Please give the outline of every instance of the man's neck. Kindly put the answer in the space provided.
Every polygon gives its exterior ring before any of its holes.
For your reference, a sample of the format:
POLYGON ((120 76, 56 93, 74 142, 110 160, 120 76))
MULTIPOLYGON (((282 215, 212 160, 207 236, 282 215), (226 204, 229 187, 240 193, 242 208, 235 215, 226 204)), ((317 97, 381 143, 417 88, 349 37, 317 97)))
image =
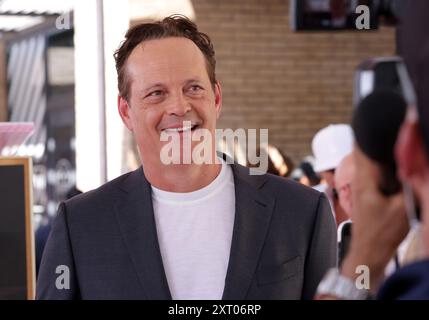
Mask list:
POLYGON ((156 169, 154 166, 144 166, 145 177, 149 182, 150 184, 159 189, 170 192, 178 192, 182 193, 195 191, 204 188, 217 178, 221 169, 221 164, 212 163, 214 164, 203 164, 199 165, 195 164, 183 165, 165 165, 159 164, 156 169))

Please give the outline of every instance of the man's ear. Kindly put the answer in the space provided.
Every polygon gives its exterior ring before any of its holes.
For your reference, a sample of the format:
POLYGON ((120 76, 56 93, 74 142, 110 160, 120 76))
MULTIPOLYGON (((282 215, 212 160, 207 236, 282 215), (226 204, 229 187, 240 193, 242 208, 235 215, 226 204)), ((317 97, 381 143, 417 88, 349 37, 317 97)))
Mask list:
POLYGON ((405 121, 401 127, 395 147, 395 153, 399 175, 401 179, 409 181, 414 178, 422 176, 425 171, 427 164, 427 160, 420 129, 418 122, 405 121))
POLYGON ((131 131, 133 131, 133 128, 129 113, 130 112, 130 108, 128 103, 126 99, 123 97, 119 95, 118 96, 118 110, 122 120, 125 126, 131 131))
POLYGON ((217 81, 216 81, 214 89, 215 99, 215 104, 217 116, 217 120, 219 117, 221 112, 222 104, 222 91, 220 83, 217 81))

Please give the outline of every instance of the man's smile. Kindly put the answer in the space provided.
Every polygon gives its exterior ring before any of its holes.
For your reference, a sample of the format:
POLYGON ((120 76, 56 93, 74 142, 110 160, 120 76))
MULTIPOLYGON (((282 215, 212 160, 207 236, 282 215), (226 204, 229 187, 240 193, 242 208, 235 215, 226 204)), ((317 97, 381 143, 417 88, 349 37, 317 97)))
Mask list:
POLYGON ((181 133, 185 132, 192 131, 200 127, 200 122, 198 122, 184 121, 183 124, 180 124, 172 125, 166 128, 164 128, 161 130, 162 132, 171 133, 181 133))

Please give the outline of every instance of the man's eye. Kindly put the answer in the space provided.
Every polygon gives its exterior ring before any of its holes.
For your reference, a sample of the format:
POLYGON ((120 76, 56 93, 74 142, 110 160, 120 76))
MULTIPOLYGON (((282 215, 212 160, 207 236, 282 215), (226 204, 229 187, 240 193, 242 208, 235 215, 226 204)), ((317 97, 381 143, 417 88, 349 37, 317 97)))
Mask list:
POLYGON ((161 96, 163 92, 160 90, 156 90, 148 94, 148 97, 153 96, 161 96))
POLYGON ((201 86, 197 85, 193 85, 188 89, 192 92, 200 92, 198 91, 203 90, 203 88, 201 86))

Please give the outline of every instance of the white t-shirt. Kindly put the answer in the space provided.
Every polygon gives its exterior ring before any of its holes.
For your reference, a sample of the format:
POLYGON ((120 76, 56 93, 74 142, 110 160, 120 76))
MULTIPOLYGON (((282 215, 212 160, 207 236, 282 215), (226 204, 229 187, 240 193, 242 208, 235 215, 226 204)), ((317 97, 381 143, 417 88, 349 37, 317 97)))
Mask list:
POLYGON ((231 167, 222 160, 222 167, 218 176, 207 186, 199 190, 187 193, 168 192, 152 187, 152 198, 159 244, 164 267, 171 294, 173 299, 209 299, 216 300, 222 298, 229 259, 235 212, 235 192, 233 175, 231 167))

